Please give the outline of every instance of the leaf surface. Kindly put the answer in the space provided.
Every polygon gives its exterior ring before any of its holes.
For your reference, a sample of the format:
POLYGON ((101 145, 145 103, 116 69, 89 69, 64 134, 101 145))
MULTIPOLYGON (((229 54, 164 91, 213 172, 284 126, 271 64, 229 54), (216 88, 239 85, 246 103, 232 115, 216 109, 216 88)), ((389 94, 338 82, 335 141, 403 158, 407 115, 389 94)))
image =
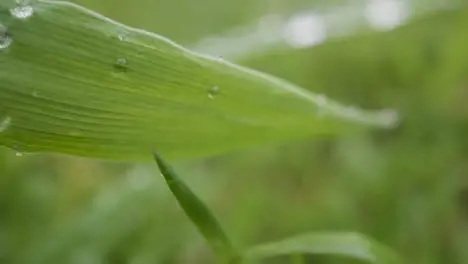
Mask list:
POLYGON ((21 152, 51 152, 118 160, 144 160, 151 146, 156 146, 170 158, 179 158, 209 155, 256 145, 292 140, 340 132, 351 124, 368 124, 383 127, 394 125, 394 112, 370 112, 345 107, 322 96, 316 95, 280 79, 215 58, 194 53, 158 35, 125 26, 75 4, 58 1, 39 0, 32 6, 19 6, 2 2, 0 10, 0 143, 21 152))

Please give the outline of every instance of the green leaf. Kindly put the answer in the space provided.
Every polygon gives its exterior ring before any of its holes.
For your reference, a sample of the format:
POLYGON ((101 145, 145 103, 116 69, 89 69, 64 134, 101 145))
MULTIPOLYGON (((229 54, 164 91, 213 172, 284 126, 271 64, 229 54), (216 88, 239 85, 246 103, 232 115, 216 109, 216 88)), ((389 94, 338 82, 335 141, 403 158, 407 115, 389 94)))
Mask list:
POLYGON ((283 80, 215 58, 194 53, 158 35, 125 26, 75 4, 60 1, 38 0, 31 6, 16 6, 14 2, 0 2, 0 143, 21 152, 53 152, 110 159, 135 160, 147 158, 145 154, 150 146, 156 146, 170 158, 177 158, 209 155, 255 145, 298 139, 340 132, 351 124, 365 124, 388 128, 396 123, 394 112, 369 112, 346 107, 297 87, 283 80))
POLYGON ((211 246, 213 250, 223 262, 228 262, 233 263, 238 260, 238 255, 216 219, 205 204, 184 184, 170 165, 162 159, 162 158, 157 152, 153 151, 155 159, 161 172, 165 179, 169 188, 186 214, 196 226, 206 239, 211 246))
POLYGON ((357 233, 341 233, 325 232, 323 233, 314 233, 301 235, 277 242, 273 242, 253 247, 245 252, 243 255, 247 260, 263 259, 282 255, 305 254, 316 254, 339 255, 364 261, 369 263, 388 264, 400 264, 402 263, 398 256, 390 249, 383 245, 364 236, 357 233))

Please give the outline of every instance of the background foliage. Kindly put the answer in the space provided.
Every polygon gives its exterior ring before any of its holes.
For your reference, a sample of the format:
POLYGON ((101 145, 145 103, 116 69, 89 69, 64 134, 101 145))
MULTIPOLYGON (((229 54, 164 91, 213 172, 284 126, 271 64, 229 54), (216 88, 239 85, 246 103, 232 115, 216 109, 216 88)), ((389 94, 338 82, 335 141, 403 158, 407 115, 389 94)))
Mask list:
MULTIPOLYGON (((405 119, 395 130, 375 130, 338 138, 325 138, 243 150, 202 160, 178 163, 176 167, 187 183, 210 206, 236 244, 243 247, 304 232, 317 231, 355 231, 364 233, 394 248, 410 263, 468 263, 468 254, 465 249, 468 242, 468 194, 467 185, 468 131, 466 99, 468 95, 468 37, 464 33, 468 24, 468 9, 454 1, 450 8, 444 8, 450 1, 412 1, 413 19, 393 31, 377 32, 357 22, 356 29, 341 37, 334 37, 317 46, 298 49, 280 43, 266 45, 232 59, 241 64, 272 73, 317 92, 322 92, 339 101, 371 108, 391 107, 399 110, 405 119)), ((155 176, 156 164, 115 163, 56 155, 31 155, 17 156, 14 151, 0 148, 0 256, 4 263, 208 263, 212 257, 203 240, 177 205, 161 178, 155 176)), ((260 18, 268 14, 278 14, 287 17, 306 10, 327 10, 351 5, 358 10, 364 9, 367 2, 361 1, 323 3, 297 0, 221 1, 210 0, 146 1, 83 1, 82 4, 124 23, 157 32, 189 47, 197 47, 201 40, 211 35, 222 35, 238 26, 255 25, 260 18)), ((306 259, 307 263, 356 263, 343 258, 312 256, 306 259)), ((267 263, 289 263, 289 258, 275 258, 267 263)))

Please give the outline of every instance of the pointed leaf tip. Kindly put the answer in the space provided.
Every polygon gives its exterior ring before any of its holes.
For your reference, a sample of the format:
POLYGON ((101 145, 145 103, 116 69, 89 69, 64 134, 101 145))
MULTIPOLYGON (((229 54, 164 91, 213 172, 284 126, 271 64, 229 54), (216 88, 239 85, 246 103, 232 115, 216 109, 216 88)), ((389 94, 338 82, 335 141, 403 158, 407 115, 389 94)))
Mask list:
POLYGON ((164 177, 167 183, 169 184, 178 178, 177 177, 175 171, 173 171, 172 167, 162 158, 158 151, 154 148, 152 148, 152 151, 154 159, 156 162, 161 173, 164 177))

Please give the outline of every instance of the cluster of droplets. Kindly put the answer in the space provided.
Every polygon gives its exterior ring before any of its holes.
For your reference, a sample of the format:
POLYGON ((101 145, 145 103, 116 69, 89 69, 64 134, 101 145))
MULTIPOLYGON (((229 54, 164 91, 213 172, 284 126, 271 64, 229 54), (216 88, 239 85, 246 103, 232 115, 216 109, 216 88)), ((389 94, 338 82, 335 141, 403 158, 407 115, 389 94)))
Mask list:
MULTIPOLYGON (((11 15, 15 18, 23 20, 27 19, 33 15, 34 10, 31 4, 33 2, 29 0, 16 0, 16 5, 9 10, 11 15)), ((7 49, 13 42, 13 38, 6 26, 0 23, 0 51, 7 49)), ((7 131, 10 127, 12 122, 12 118, 10 116, 6 116, 0 119, 0 133, 7 131)), ((23 153, 19 150, 19 146, 15 145, 13 147, 16 156, 23 156, 23 153)))
MULTIPOLYGON (((31 17, 34 13, 34 9, 32 5, 33 0, 16 0, 16 5, 9 10, 11 15, 15 18, 18 19, 25 20, 31 17)), ((0 23, 0 51, 6 49, 13 43, 13 39, 10 33, 9 32, 7 27, 0 23)))
MULTIPOLYGON (((118 57, 115 61, 113 65, 114 71, 118 73, 124 73, 128 71, 128 61, 126 58, 122 57, 118 57)), ((122 42, 126 41, 127 37, 126 34, 122 33, 123 34, 119 34, 116 36, 119 41, 122 42)))
MULTIPOLYGON (((128 60, 124 57, 118 57, 114 62, 113 64, 114 72, 119 73, 125 73, 127 72, 129 67, 128 62, 128 60)), ((210 99, 214 99, 219 95, 220 91, 220 90, 218 86, 210 86, 207 90, 207 97, 210 99)), ((125 33, 121 32, 121 33, 114 35, 118 41, 122 42, 127 41, 128 35, 125 33)), ((216 58, 219 62, 223 62, 225 60, 221 57, 216 58)))

